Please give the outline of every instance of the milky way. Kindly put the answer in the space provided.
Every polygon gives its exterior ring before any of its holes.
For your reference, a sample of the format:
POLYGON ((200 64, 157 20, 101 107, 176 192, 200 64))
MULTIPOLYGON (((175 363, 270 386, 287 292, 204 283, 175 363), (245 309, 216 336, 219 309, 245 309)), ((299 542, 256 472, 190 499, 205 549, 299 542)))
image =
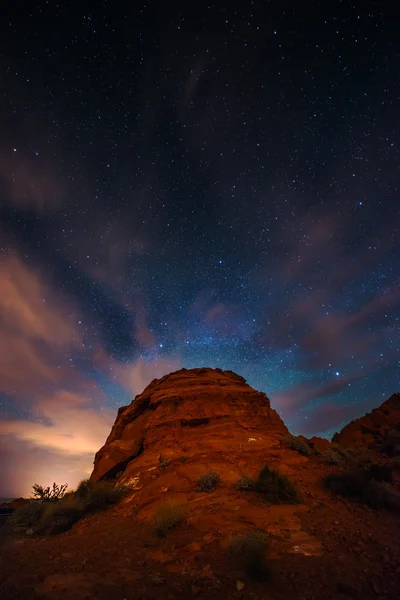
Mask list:
POLYGON ((26 14, 10 13, 2 18, 0 122, 1 284, 0 313, 0 450, 3 456, 1 494, 28 493, 32 483, 75 482, 90 471, 93 455, 104 442, 119 406, 128 403, 152 379, 179 368, 205 366, 232 369, 268 395, 292 432, 329 436, 347 422, 378 405, 399 388, 400 276, 399 243, 399 37, 387 2, 375 2, 359 9, 350 3, 309 2, 306 8, 282 2, 245 3, 240 7, 135 2, 129 11, 110 5, 88 7, 82 2, 73 6, 39 3, 26 14))

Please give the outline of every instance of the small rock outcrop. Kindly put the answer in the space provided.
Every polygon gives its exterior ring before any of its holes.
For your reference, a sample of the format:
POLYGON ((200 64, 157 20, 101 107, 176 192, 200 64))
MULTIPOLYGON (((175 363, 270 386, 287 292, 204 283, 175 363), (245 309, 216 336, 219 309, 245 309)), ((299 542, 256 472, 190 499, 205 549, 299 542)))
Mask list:
POLYGON ((332 442, 341 444, 342 446, 351 448, 362 447, 377 450, 384 446, 389 433, 395 431, 399 428, 400 420, 400 393, 395 393, 379 407, 346 425, 342 430, 333 436, 332 442))

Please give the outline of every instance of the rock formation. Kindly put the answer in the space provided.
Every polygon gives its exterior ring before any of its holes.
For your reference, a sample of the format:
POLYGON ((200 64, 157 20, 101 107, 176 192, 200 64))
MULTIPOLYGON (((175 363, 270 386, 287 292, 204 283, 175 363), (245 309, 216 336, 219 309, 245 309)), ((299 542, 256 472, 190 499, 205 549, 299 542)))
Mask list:
POLYGON ((255 391, 243 378, 230 371, 223 371, 219 369, 202 368, 189 370, 183 369, 152 381, 141 394, 137 396, 129 406, 120 408, 112 430, 105 444, 96 455, 92 480, 118 479, 122 482, 137 477, 141 479, 167 461, 177 463, 174 471, 177 477, 175 487, 185 488, 184 481, 191 477, 188 471, 197 471, 192 476, 198 476, 205 468, 205 462, 211 467, 218 463, 226 470, 228 465, 240 477, 240 467, 273 446, 277 446, 288 430, 264 393, 255 391))
POLYGON ((345 447, 353 448, 358 447, 364 447, 372 449, 379 449, 384 444, 389 432, 394 431, 399 427, 400 421, 400 393, 395 393, 378 408, 374 409, 370 412, 346 425, 342 430, 334 435, 332 441, 340 444, 345 447))

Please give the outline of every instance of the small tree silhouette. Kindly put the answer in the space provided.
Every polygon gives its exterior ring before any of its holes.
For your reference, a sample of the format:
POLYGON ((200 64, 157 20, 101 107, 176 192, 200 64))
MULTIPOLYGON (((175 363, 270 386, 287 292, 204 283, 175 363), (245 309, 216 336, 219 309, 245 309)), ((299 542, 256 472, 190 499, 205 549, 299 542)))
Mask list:
POLYGON ((36 483, 33 486, 33 494, 34 498, 43 502, 56 502, 62 498, 65 494, 68 486, 67 484, 58 485, 54 482, 52 488, 48 487, 44 487, 36 483))

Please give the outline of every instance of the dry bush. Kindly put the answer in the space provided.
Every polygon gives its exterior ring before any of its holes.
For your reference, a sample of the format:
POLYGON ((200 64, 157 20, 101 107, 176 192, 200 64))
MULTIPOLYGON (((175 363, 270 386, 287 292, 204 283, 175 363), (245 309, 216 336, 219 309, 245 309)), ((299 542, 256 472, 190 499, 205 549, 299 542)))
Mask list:
POLYGON ((295 504, 300 502, 299 493, 294 483, 285 475, 280 473, 276 470, 271 468, 266 464, 260 471, 256 485, 256 490, 268 501, 274 504, 282 504, 286 503, 291 504, 295 504))
POLYGON ((312 450, 305 440, 297 436, 290 434, 283 439, 283 444, 289 448, 305 456, 308 456, 312 454, 312 450))
POLYGON ((128 490, 123 486, 115 486, 111 483, 106 481, 101 481, 97 482, 89 480, 84 480, 80 482, 74 495, 80 500, 84 512, 86 513, 104 509, 111 505, 115 504, 125 496, 128 490))
POLYGON ((392 476, 392 472, 389 466, 375 464, 365 468, 359 468, 344 472, 329 474, 323 480, 326 487, 335 493, 339 494, 352 500, 368 505, 372 508, 377 509, 387 508, 393 510, 400 510, 400 494, 391 486, 392 476))
POLYGON ((319 457, 321 460, 327 464, 337 466, 342 466, 345 462, 344 457, 340 454, 332 449, 328 449, 320 452, 319 457))
POLYGON ((232 539, 229 549, 229 554, 238 566, 244 570, 248 576, 259 581, 265 581, 271 577, 271 570, 269 565, 266 560, 265 554, 268 544, 268 538, 264 531, 259 530, 255 530, 238 535, 232 539))
POLYGON ((206 492, 210 492, 214 490, 220 482, 220 476, 218 473, 210 471, 200 477, 198 483, 197 487, 197 491, 206 492))
POLYGON ((243 491, 248 491, 253 489, 254 487, 254 483, 252 479, 248 476, 242 476, 235 484, 235 489, 243 491))

